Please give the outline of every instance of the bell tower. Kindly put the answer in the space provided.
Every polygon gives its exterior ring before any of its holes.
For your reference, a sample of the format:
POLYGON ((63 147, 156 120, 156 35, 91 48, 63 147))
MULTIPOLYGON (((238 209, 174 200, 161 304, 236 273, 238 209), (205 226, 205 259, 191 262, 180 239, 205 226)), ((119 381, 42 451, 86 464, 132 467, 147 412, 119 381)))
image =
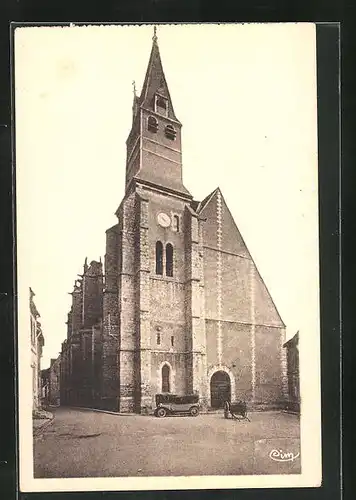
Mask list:
POLYGON ((134 87, 134 95, 132 127, 126 142, 127 149, 126 168, 126 192, 136 182, 150 186, 157 186, 161 189, 171 192, 191 197, 188 191, 184 186, 182 180, 182 169, 181 124, 175 114, 171 98, 163 69, 155 29, 150 57, 140 97, 138 96, 134 87))
POLYGON ((137 95, 134 87, 131 130, 127 139, 126 180, 125 195, 117 211, 118 223, 107 232, 107 239, 105 267, 104 320, 103 375, 105 391, 105 405, 123 412, 148 412, 154 405, 154 395, 163 391, 182 393, 198 392, 203 400, 206 383, 206 349, 204 311, 203 244, 201 221, 192 207, 192 197, 182 182, 181 122, 176 117, 161 61, 156 33, 154 32, 151 52, 141 94, 137 95))

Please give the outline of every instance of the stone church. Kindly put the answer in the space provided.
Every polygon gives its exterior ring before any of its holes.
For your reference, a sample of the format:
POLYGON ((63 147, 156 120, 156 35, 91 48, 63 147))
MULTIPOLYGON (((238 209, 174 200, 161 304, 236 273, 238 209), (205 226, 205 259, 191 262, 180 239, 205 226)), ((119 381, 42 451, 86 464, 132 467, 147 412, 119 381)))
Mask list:
POLYGON ((131 130, 127 139, 126 184, 124 197, 116 212, 117 224, 106 231, 106 250, 104 266, 101 261, 84 262, 83 273, 74 283, 71 308, 68 314, 67 337, 62 344, 61 358, 60 393, 61 404, 93 407, 123 412, 149 412, 153 407, 155 394, 165 392, 183 394, 198 393, 203 408, 219 408, 225 400, 245 399, 250 407, 270 408, 284 406, 288 396, 285 327, 227 206, 219 187, 201 201, 196 201, 182 182, 181 124, 176 115, 163 70, 156 35, 154 38, 148 66, 140 97, 134 96, 131 130))
POLYGON ((100 407, 123 412, 147 412, 154 406, 154 395, 163 391, 182 394, 199 393, 203 407, 220 407, 224 400, 244 399, 253 407, 277 407, 283 404, 285 396, 285 358, 283 346, 285 339, 285 326, 246 246, 219 188, 208 194, 204 200, 197 202, 182 181, 182 157, 181 124, 176 114, 163 69, 156 35, 154 35, 147 71, 140 96, 134 96, 131 129, 126 142, 127 149, 125 194, 116 212, 117 223, 106 231, 101 349, 102 362, 100 407))

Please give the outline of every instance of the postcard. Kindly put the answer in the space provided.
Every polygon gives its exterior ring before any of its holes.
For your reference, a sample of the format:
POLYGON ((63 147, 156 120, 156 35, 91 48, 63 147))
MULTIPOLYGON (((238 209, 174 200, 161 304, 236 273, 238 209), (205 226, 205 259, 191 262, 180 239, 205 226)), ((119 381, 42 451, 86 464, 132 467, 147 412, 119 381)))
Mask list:
POLYGON ((18 26, 14 31, 14 101, 15 105, 19 391, 19 459, 21 491, 103 491, 321 486, 320 357, 316 33, 312 23, 262 24, 90 25, 18 26))

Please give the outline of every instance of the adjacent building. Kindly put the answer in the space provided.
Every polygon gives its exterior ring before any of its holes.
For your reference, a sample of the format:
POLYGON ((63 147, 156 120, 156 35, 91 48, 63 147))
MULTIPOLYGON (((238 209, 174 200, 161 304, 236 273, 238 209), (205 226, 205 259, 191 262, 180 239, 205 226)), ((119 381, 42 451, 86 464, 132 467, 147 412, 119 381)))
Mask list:
POLYGON ((49 393, 50 381, 49 383, 50 377, 50 368, 46 368, 48 369, 42 369, 41 372, 41 397, 42 407, 45 407, 49 405, 49 393))
POLYGON ((41 360, 44 343, 44 338, 40 321, 39 322, 40 315, 34 301, 35 294, 30 287, 29 292, 30 325, 31 364, 32 378, 33 410, 39 409, 41 405, 41 388, 42 384, 41 379, 41 360))
POLYGON ((59 355, 58 357, 50 360, 50 367, 41 371, 42 385, 42 406, 60 406, 60 372, 61 356, 59 355))
POLYGON ((285 343, 283 347, 285 348, 286 352, 287 373, 288 389, 288 396, 287 409, 296 412, 300 413, 300 389, 299 366, 299 332, 297 332, 292 338, 285 343))
POLYGON ((62 346, 61 363, 61 403, 92 406, 118 411, 144 413, 152 409, 156 392, 198 393, 203 408, 220 408, 225 400, 244 399, 250 407, 277 408, 285 405, 287 390, 283 371, 284 359, 285 326, 227 205, 221 190, 217 188, 199 202, 183 184, 181 124, 175 110, 163 69, 157 39, 155 35, 141 94, 134 97, 131 128, 127 140, 125 194, 116 212, 117 223, 107 230, 104 277, 101 262, 85 263, 81 280, 76 281, 72 295, 72 306, 68 316, 67 338, 62 346))
POLYGON ((49 375, 49 395, 48 400, 50 405, 55 406, 60 406, 60 374, 61 358, 61 354, 56 358, 50 360, 49 375))

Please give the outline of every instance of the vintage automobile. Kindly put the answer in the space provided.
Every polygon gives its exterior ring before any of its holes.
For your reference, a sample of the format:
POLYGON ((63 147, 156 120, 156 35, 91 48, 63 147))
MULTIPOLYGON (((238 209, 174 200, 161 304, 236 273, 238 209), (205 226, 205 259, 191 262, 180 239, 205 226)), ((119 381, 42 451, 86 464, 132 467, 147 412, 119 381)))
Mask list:
POLYGON ((156 402, 156 407, 154 412, 155 416, 162 418, 167 415, 180 414, 188 414, 192 416, 197 416, 200 410, 199 405, 199 395, 196 394, 184 395, 183 396, 169 393, 164 393, 160 394, 156 394, 155 398, 156 402))

